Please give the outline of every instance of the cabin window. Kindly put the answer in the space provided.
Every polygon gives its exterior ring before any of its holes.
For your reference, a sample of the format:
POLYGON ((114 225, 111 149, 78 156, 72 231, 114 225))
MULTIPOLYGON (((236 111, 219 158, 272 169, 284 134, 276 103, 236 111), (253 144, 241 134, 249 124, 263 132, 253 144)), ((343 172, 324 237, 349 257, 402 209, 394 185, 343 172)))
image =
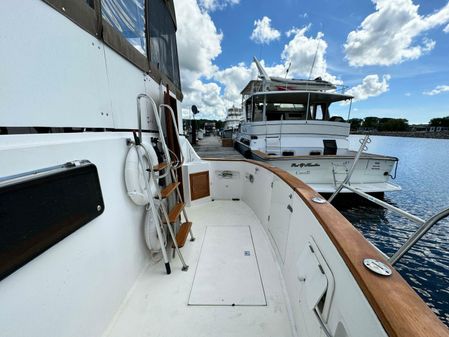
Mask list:
POLYGON ((176 25, 164 0, 149 0, 148 16, 149 20, 148 28, 150 44, 150 64, 169 78, 178 89, 180 89, 180 79, 178 57, 176 43, 176 25))
POLYGON ((145 0, 129 0, 125 1, 115 0, 101 0, 102 10, 102 18, 116 30, 136 49, 142 54, 146 56, 147 50, 145 31, 145 0))

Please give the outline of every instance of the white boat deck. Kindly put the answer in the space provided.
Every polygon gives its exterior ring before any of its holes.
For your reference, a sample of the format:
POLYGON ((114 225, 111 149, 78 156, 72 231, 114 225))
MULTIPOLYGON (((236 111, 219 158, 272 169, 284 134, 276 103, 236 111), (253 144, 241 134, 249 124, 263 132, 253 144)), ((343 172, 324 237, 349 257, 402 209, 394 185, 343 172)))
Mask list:
POLYGON ((121 308, 105 334, 109 337, 139 336, 159 336, 163 337, 190 336, 200 337, 204 336, 294 336, 283 286, 283 281, 269 240, 259 220, 248 206, 243 201, 216 201, 188 209, 188 214, 193 224, 192 229, 196 238, 195 242, 187 241, 182 251, 190 269, 183 273, 178 257, 171 262, 172 274, 166 276, 163 262, 148 266, 130 291, 121 308))

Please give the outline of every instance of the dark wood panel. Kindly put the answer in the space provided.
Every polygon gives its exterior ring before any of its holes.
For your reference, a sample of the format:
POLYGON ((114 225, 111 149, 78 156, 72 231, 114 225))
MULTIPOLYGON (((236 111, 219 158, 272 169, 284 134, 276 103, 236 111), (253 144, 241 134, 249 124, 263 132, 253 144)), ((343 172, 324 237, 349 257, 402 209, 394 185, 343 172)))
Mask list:
POLYGON ((196 200, 210 195, 209 182, 209 173, 208 171, 204 171, 202 172, 194 173, 189 175, 190 182, 190 186, 191 200, 196 200))

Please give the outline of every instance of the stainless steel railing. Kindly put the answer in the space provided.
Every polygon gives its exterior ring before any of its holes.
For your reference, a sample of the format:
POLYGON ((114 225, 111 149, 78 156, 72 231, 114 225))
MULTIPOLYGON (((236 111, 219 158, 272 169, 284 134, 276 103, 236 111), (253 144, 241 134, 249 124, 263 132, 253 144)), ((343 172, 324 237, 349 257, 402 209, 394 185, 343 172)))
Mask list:
POLYGON ((416 243, 419 240, 437 223, 441 220, 449 216, 449 207, 442 210, 427 220, 422 219, 419 217, 414 215, 366 193, 350 185, 350 179, 361 156, 362 152, 366 150, 366 146, 370 141, 369 135, 366 135, 361 142, 361 145, 355 157, 351 167, 345 179, 327 201, 331 203, 344 187, 345 188, 362 197, 402 216, 412 221, 421 225, 421 226, 404 244, 394 255, 387 259, 393 265, 399 261, 402 256, 410 250, 416 243))

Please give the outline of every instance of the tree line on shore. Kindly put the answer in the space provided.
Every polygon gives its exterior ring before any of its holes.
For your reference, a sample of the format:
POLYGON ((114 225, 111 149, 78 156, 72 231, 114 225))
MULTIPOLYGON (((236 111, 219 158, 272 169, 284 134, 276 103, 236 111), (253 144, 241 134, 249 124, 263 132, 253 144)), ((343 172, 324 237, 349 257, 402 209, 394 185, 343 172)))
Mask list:
MULTIPOLYGON (((387 118, 371 117, 367 117, 363 119, 355 118, 347 120, 351 125, 351 130, 358 130, 362 129, 365 130, 388 131, 409 131, 411 128, 407 119, 399 118, 387 118)), ((434 118, 429 121, 429 126, 442 127, 449 127, 449 116, 445 117, 439 118, 434 118)))

